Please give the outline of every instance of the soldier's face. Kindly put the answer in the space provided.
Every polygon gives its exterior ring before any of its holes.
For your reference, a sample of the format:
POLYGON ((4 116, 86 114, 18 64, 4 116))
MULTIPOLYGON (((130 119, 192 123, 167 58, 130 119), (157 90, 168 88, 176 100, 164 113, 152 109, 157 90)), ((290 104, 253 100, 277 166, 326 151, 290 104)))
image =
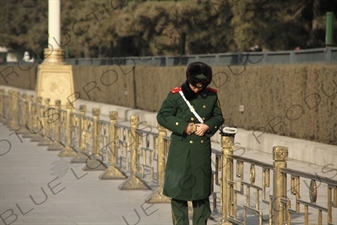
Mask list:
POLYGON ((203 87, 197 87, 190 84, 189 85, 191 89, 194 93, 197 93, 203 89, 203 87))

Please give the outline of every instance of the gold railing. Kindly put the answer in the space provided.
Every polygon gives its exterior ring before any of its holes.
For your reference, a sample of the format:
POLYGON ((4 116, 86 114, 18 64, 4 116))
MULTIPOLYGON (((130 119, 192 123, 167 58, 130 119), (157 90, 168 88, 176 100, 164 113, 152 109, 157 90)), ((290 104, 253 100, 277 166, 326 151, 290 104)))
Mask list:
MULTIPOLYGON (((20 96, 18 92, 10 91, 6 95, 4 90, 0 89, 0 120, 10 128, 22 133, 26 137, 39 142, 39 145, 46 145, 50 151, 60 151, 59 156, 64 157, 72 157, 72 163, 86 163, 82 170, 100 170, 104 171, 98 178, 103 179, 118 179, 125 180, 119 185, 120 190, 153 190, 152 194, 144 200, 148 203, 167 203, 171 200, 162 194, 164 179, 164 174, 170 141, 166 129, 160 126, 152 128, 139 121, 139 116, 131 116, 129 122, 119 121, 117 111, 109 111, 109 120, 101 120, 99 108, 93 108, 91 116, 87 115, 86 105, 79 106, 78 113, 69 103, 62 108, 58 99, 52 105, 48 99, 35 98, 24 94, 20 96)), ((274 146, 272 163, 267 163, 233 154, 236 148, 234 143, 235 133, 221 128, 221 149, 212 149, 212 188, 211 201, 213 218, 218 218, 221 225, 238 224, 254 224, 289 225, 293 223, 308 224, 320 224, 337 225, 337 181, 325 177, 287 168, 288 148, 281 146, 274 146)))
POLYGON ((299 215, 301 212, 301 208, 303 208, 304 218, 303 225, 316 224, 333 224, 333 211, 332 209, 337 207, 337 181, 335 180, 328 179, 324 177, 311 174, 294 170, 287 168, 281 168, 280 173, 284 180, 291 184, 287 186, 287 188, 291 195, 288 195, 287 195, 280 199, 283 208, 288 209, 282 215, 287 224, 291 224, 293 221, 293 215, 299 215), (316 220, 310 218, 309 213, 310 208, 313 211, 317 211, 317 216, 316 220), (305 193, 301 187, 304 182, 305 186, 304 189, 309 189, 309 194, 305 193), (292 194, 295 198, 291 199, 292 194), (318 199, 322 197, 326 199, 318 199), (327 215, 324 218, 323 214, 327 215))

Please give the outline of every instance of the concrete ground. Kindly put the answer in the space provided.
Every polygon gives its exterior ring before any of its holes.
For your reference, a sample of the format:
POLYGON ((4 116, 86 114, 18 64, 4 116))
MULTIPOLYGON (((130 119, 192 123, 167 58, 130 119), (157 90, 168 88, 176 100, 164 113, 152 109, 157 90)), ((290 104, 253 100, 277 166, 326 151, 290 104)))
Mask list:
POLYGON ((82 170, 83 165, 71 164, 69 158, 58 158, 58 151, 47 151, 47 146, 37 146, 37 143, 18 136, 1 124, 0 132, 1 136, 0 177, 1 202, 0 207, 0 224, 12 225, 27 224, 37 225, 46 224, 68 225, 72 224, 85 225, 105 225, 144 224, 150 225, 171 224, 170 204, 148 204, 143 201, 153 191, 121 191, 116 187, 123 182, 119 180, 100 180, 98 175, 102 172, 94 171, 86 172, 82 170))
MULTIPOLYGON (((152 190, 141 191, 137 190, 127 191, 118 190, 118 186, 122 183, 122 180, 100 180, 99 175, 103 172, 95 171, 82 171, 83 165, 70 163, 70 158, 61 158, 57 156, 58 151, 47 151, 47 146, 38 146, 37 142, 33 142, 10 130, 1 122, 0 135, 0 176, 1 203, 0 208, 0 224, 10 225, 29 224, 33 225, 48 224, 68 225, 72 224, 83 225, 122 225, 126 224, 161 225, 171 224, 171 213, 169 204, 150 204, 143 202, 152 192, 152 190)), ((330 178, 337 177, 336 170, 331 170, 322 174, 322 168, 293 161, 289 161, 287 166, 308 172, 320 174, 330 178)), ((269 154, 246 150, 245 156, 268 162, 272 161, 269 154)), ((246 200, 246 196, 238 196, 238 215, 242 220, 243 210, 242 203, 246 200)), ((257 224, 257 216, 248 212, 247 217, 251 224, 257 224)), ((219 224, 221 214, 213 214, 215 220, 210 220, 208 225, 219 224)), ((302 184, 301 191, 304 200, 308 198, 308 188, 302 184)), ((303 224, 303 208, 295 220, 296 224, 303 224)), ((325 187, 322 193, 318 195, 318 200, 326 203, 325 187)), ((268 207, 265 206, 264 224, 268 224, 268 207)), ((312 224, 316 224, 315 216, 317 212, 312 211, 310 215, 312 224)), ((334 207, 333 224, 337 224, 337 212, 334 207)), ((247 171, 245 176, 249 177, 247 171)), ((255 200, 251 197, 253 204, 255 200)), ((264 203, 259 198, 260 203, 264 203)))

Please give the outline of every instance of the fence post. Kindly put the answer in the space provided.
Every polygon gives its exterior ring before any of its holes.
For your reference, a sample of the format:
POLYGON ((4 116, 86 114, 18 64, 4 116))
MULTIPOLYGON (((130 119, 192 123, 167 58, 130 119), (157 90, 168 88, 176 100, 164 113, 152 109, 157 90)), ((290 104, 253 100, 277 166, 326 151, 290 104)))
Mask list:
POLYGON ((4 113, 4 106, 5 102, 4 89, 0 89, 0 122, 4 122, 6 121, 4 113))
POLYGON ((52 122, 51 120, 49 124, 53 129, 52 128, 53 134, 53 141, 52 145, 49 146, 48 151, 59 151, 63 149, 63 146, 59 143, 60 139, 60 129, 61 121, 60 123, 61 117, 61 101, 59 100, 55 100, 55 108, 52 108, 57 112, 52 114, 52 122), (57 118, 54 118, 54 114, 55 116, 57 118))
POLYGON ((288 149, 287 147, 279 146, 274 146, 273 149, 273 158, 274 162, 273 164, 274 168, 273 181, 273 193, 272 210, 271 221, 273 225, 283 225, 286 221, 286 217, 287 211, 285 206, 282 202, 282 198, 286 198, 286 194, 287 184, 286 175, 282 173, 281 174, 281 169, 287 167, 288 153, 288 149))
POLYGON ((29 135, 30 133, 27 128, 27 125, 29 121, 30 112, 29 109, 29 100, 27 94, 22 94, 21 103, 21 107, 20 109, 22 114, 19 125, 20 125, 21 129, 20 128, 17 132, 18 134, 22 134, 24 136, 29 135))
POLYGON ((15 91, 8 91, 8 92, 10 96, 11 101, 10 102, 10 113, 9 117, 10 119, 8 123, 7 122, 7 127, 11 130, 16 130, 20 128, 18 125, 18 93, 15 91))
POLYGON ((20 129, 19 122, 18 124, 19 118, 19 109, 18 111, 19 92, 14 91, 11 93, 12 97, 11 108, 12 110, 10 118, 11 118, 10 122, 8 127, 9 127, 10 130, 16 130, 20 129))
POLYGON ((86 160, 86 164, 83 168, 84 171, 96 170, 106 170, 107 167, 104 165, 103 160, 103 155, 100 153, 99 144, 100 129, 99 128, 100 126, 99 121, 100 109, 98 108, 94 108, 92 109, 93 119, 92 138, 92 143, 93 143, 92 147, 92 151, 90 155, 88 156, 86 160), (101 159, 97 158, 100 157, 101 159))
MULTIPOLYGON (((26 115, 27 112, 26 111, 27 109, 26 108, 27 94, 22 94, 20 99, 19 102, 20 102, 19 105, 20 106, 19 109, 21 113, 19 119, 18 124, 20 128, 24 128, 23 127, 25 123, 26 115)), ((19 134, 25 134, 23 133, 27 130, 23 129, 20 129, 16 132, 19 134)))
POLYGON ((170 203, 171 201, 169 197, 163 195, 163 189, 165 170, 166 166, 165 159, 166 158, 165 153, 165 144, 166 144, 164 139, 167 135, 167 132, 165 128, 159 125, 158 126, 158 151, 157 172, 157 178, 158 186, 157 188, 146 200, 147 203, 170 203))
POLYGON ((30 95, 28 98, 28 101, 26 105, 27 112, 25 124, 24 125, 27 132, 24 132, 23 137, 24 138, 31 138, 35 136, 36 135, 32 133, 33 123, 34 125, 33 117, 35 116, 34 113, 34 109, 33 105, 34 99, 34 95, 30 95))
POLYGON ((29 113, 30 117, 30 120, 28 124, 26 124, 26 127, 29 132, 29 134, 24 136, 26 138, 31 138, 31 139, 35 137, 39 131, 38 129, 39 125, 40 124, 38 124, 40 120, 39 121, 37 106, 37 99, 39 98, 35 98, 32 94, 30 97, 30 109, 29 113))
POLYGON ((109 126, 109 153, 110 164, 108 168, 99 178, 103 180, 110 179, 123 179, 127 178, 127 177, 124 172, 120 170, 117 166, 117 154, 118 156, 117 142, 120 140, 117 140, 116 128, 115 126, 117 122, 118 116, 118 112, 116 111, 110 111, 109 114, 110 121, 109 126))
POLYGON ((60 157, 74 157, 76 156, 76 152, 71 146, 71 133, 72 125, 71 116, 73 107, 68 101, 66 104, 67 115, 66 113, 66 118, 65 137, 65 146, 62 151, 57 155, 60 157))
POLYGON ((35 117, 36 118, 35 121, 36 121, 35 125, 36 127, 33 127, 33 131, 34 129, 35 128, 39 129, 39 125, 41 125, 41 129, 40 129, 37 131, 35 136, 31 138, 30 142, 38 142, 42 140, 41 131, 43 128, 44 130, 43 123, 43 113, 41 113, 42 103, 43 98, 39 96, 39 97, 36 98, 36 102, 35 111, 36 112, 35 117))
POLYGON ((87 119, 85 118, 86 114, 86 109, 87 111, 86 105, 80 105, 79 108, 80 113, 79 132, 79 142, 78 140, 79 146, 79 150, 77 154, 72 160, 71 162, 74 163, 85 163, 88 158, 88 155, 86 155, 86 144, 88 139, 88 135, 86 130, 87 128, 87 119))
POLYGON ((139 117, 137 116, 131 116, 130 120, 131 126, 131 133, 129 136, 128 144, 129 142, 131 151, 131 168, 130 175, 127 180, 124 181, 118 188, 121 190, 147 190, 151 189, 141 178, 137 176, 138 154, 137 156, 138 140, 138 135, 136 131, 138 129, 139 121, 139 117))
POLYGON ((50 103, 50 99, 49 98, 45 98, 47 99, 44 99, 44 104, 42 108, 43 108, 42 117, 42 121, 44 129, 43 136, 43 137, 38 144, 38 146, 48 146, 52 144, 51 137, 51 125, 49 121, 50 114, 49 113, 50 109, 49 107, 50 103))
POLYGON ((5 119, 4 125, 6 125, 8 127, 10 125, 12 117, 11 114, 12 116, 12 92, 13 92, 12 90, 8 90, 7 99, 7 109, 3 108, 7 111, 5 112, 4 110, 4 115, 5 119))
POLYGON ((230 214, 231 206, 233 202, 234 192, 233 187, 229 183, 229 181, 233 181, 233 176, 234 172, 233 165, 233 158, 232 160, 234 142, 234 138, 237 131, 236 128, 227 127, 223 127, 220 129, 221 139, 221 143, 223 155, 222 164, 222 174, 220 190, 221 200, 221 208, 222 214, 221 225, 229 225, 233 224, 228 220, 230 214))

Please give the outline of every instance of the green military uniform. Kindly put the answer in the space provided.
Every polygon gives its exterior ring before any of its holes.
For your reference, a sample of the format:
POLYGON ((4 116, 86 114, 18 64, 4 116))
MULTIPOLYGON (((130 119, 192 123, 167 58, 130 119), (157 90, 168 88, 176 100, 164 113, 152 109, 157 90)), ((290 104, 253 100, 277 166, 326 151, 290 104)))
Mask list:
POLYGON ((172 213, 174 224, 184 225, 188 224, 187 201, 192 201, 194 210, 193 221, 193 225, 206 224, 210 214, 209 197, 211 193, 211 178, 212 174, 211 167, 211 143, 210 139, 218 130, 224 121, 217 94, 215 89, 206 87, 197 94, 191 92, 188 86, 188 80, 182 86, 171 90, 167 97, 164 101, 158 113, 157 118, 159 124, 172 131, 171 140, 166 167, 163 194, 172 198, 172 213), (202 119, 209 129, 203 136, 198 136, 194 134, 189 135, 184 132, 185 128, 191 123, 200 123, 191 111, 179 92, 183 91, 184 95, 202 119))

